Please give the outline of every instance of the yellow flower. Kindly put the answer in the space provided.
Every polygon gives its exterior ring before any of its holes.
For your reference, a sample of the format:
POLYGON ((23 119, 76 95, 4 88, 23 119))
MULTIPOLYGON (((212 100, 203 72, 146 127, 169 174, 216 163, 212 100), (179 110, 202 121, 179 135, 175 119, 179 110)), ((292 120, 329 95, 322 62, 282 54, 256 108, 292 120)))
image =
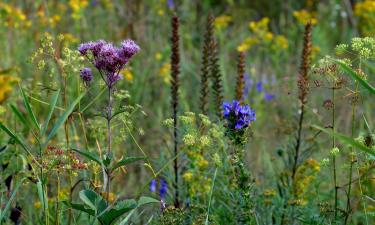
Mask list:
POLYGON ((259 42, 259 40, 257 38, 253 37, 249 37, 247 38, 237 47, 237 51, 240 52, 244 52, 248 50, 252 47, 258 44, 259 42))
POLYGON ((164 10, 160 9, 159 9, 157 13, 158 13, 159 16, 164 16, 165 14, 164 10))
POLYGON ((206 159, 202 158, 200 159, 199 159, 197 163, 198 167, 200 167, 202 169, 207 167, 209 163, 208 162, 206 159))
POLYGON ((220 16, 216 18, 215 19, 214 23, 215 29, 219 30, 224 29, 225 29, 232 20, 232 17, 227 15, 224 15, 220 16))
POLYGON ((314 25, 317 23, 317 20, 315 16, 315 13, 311 13, 304 9, 301 10, 293 12, 293 16, 296 18, 299 23, 305 25, 309 22, 311 22, 313 26, 314 25))
POLYGON ((115 200, 116 196, 115 194, 111 192, 107 194, 106 192, 101 192, 101 196, 107 200, 107 201, 112 202, 115 200))
POLYGON ((358 2, 355 6, 354 13, 354 15, 358 17, 359 19, 358 23, 359 29, 363 36, 373 36, 373 35, 375 31, 375 1, 373 0, 366 0, 362 2, 358 2))
POLYGON ((162 54, 159 52, 158 51, 155 55, 155 59, 159 61, 162 59, 162 54))
POLYGON ((5 75, 0 75, 0 104, 2 104, 8 97, 12 91, 14 84, 15 84, 21 80, 17 77, 9 75, 3 74, 5 75))
POLYGON ((42 205, 40 201, 36 201, 35 203, 34 201, 34 208, 39 209, 40 209, 42 205))
POLYGON ((165 83, 169 83, 170 79, 170 74, 171 66, 169 62, 163 64, 159 71, 159 76, 163 78, 163 80, 165 83))
POLYGON ((124 77, 125 80, 130 82, 133 81, 133 74, 129 68, 124 68, 126 69, 121 70, 120 74, 124 77))
POLYGON ((76 19, 80 19, 82 15, 82 10, 88 6, 88 0, 69 0, 69 5, 72 10, 72 18, 78 20, 76 19))
POLYGON ((265 36, 264 34, 264 40, 267 41, 271 41, 273 38, 273 33, 269 32, 266 32, 265 36))
POLYGON ((187 182, 191 181, 193 177, 193 174, 190 172, 185 172, 183 175, 183 179, 187 182))
POLYGON ((277 35, 274 39, 274 41, 273 48, 276 49, 287 49, 289 45, 288 44, 288 40, 284 37, 286 36, 281 35, 277 35))
POLYGON ((268 31, 268 27, 269 21, 270 21, 268 17, 265 17, 263 18, 259 21, 252 21, 249 23, 249 27, 251 31, 256 32, 254 33, 268 31))

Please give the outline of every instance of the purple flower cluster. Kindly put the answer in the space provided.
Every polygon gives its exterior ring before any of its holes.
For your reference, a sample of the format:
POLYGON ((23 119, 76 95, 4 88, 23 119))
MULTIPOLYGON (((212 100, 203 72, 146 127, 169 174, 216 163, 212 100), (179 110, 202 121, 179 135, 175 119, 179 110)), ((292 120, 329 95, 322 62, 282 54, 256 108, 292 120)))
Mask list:
MULTIPOLYGON (((160 199, 164 200, 166 196, 168 189, 168 184, 166 180, 165 179, 161 179, 160 182, 159 193, 160 199)), ((149 187, 151 192, 156 192, 157 185, 157 181, 158 180, 154 179, 150 182, 150 187, 149 187)))
POLYGON ((107 85, 111 89, 117 81, 121 79, 121 75, 118 73, 121 71, 131 58, 134 55, 140 50, 139 46, 132 40, 128 39, 123 41, 120 47, 115 47, 112 43, 108 43, 103 40, 99 40, 94 42, 90 42, 84 43, 79 46, 78 51, 84 56, 88 57, 95 67, 98 69, 107 85))
POLYGON ((88 85, 93 79, 93 75, 91 69, 89 68, 84 68, 80 70, 80 76, 85 83, 86 84, 88 85))
POLYGON ((249 105, 241 105, 238 101, 234 100, 232 101, 234 102, 230 103, 224 102, 222 106, 223 106, 223 115, 226 120, 228 123, 229 128, 234 128, 235 130, 239 130, 248 127, 252 121, 255 121, 256 119, 255 111, 251 109, 249 105))

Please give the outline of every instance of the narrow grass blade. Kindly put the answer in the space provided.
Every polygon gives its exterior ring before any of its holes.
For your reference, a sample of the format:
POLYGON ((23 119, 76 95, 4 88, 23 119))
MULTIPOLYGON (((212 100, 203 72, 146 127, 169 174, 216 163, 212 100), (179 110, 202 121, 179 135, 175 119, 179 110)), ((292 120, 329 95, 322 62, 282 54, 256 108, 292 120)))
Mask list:
POLYGON ((18 110, 16 106, 12 104, 9 105, 12 111, 22 124, 24 124, 25 127, 30 128, 30 126, 27 120, 22 113, 18 110))
POLYGON ((213 191, 214 187, 217 174, 218 168, 216 168, 215 171, 213 179, 211 188, 210 193, 208 206, 206 218, 205 223, 205 225, 208 225, 209 223, 208 224, 209 220, 209 216, 211 204, 213 193, 213 191))
POLYGON ((314 125, 312 125, 312 127, 322 131, 332 136, 334 136, 339 139, 339 140, 356 148, 371 155, 371 156, 375 157, 375 153, 373 150, 366 146, 356 141, 352 138, 339 133, 336 133, 330 130, 314 125))
POLYGON ((334 61, 349 75, 355 80, 359 82, 359 84, 365 88, 371 92, 369 93, 375 94, 375 88, 370 84, 359 76, 355 71, 348 66, 342 62, 337 60, 334 61))
POLYGON ((83 112, 89 108, 96 100, 100 98, 100 96, 108 89, 104 89, 102 90, 101 90, 97 96, 90 102, 81 110, 79 111, 82 112, 83 112))
POLYGON ((31 120, 34 125, 38 130, 39 132, 40 130, 40 126, 35 116, 34 112, 33 112, 29 101, 27 97, 22 88, 21 86, 20 88, 23 99, 23 101, 29 116, 31 120))
POLYGON ((146 157, 126 157, 120 161, 113 166, 113 170, 114 170, 122 166, 135 162, 140 160, 144 160, 148 158, 146 157))
POLYGON ((46 148, 45 147, 49 142, 55 135, 60 127, 62 126, 69 116, 73 111, 75 107, 81 99, 86 93, 83 93, 75 99, 72 103, 65 111, 57 120, 50 132, 48 136, 42 146, 42 149, 46 148))
POLYGON ((44 136, 48 127, 49 122, 55 109, 58 98, 60 93, 60 89, 58 89, 56 93, 53 95, 52 100, 50 106, 50 108, 49 113, 45 122, 42 129, 41 136, 44 136))
POLYGON ((0 121, 0 129, 4 130, 10 137, 14 139, 16 143, 20 145, 28 154, 32 155, 30 149, 21 138, 10 130, 3 124, 0 121))
POLYGON ((4 221, 4 218, 6 214, 10 208, 11 205, 15 197, 17 192, 18 192, 18 190, 22 184, 25 179, 24 177, 16 186, 13 190, 13 191, 10 197, 3 210, 1 211, 0 216, 0 221, 4 221))

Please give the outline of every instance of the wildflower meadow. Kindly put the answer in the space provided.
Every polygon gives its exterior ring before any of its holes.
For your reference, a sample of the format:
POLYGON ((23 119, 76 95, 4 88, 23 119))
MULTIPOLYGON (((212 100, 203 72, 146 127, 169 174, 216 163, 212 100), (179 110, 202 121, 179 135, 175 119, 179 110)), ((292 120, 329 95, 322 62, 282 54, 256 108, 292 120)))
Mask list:
POLYGON ((375 0, 84 0, 0 0, 0 225, 13 225, 229 225, 375 225, 375 0))

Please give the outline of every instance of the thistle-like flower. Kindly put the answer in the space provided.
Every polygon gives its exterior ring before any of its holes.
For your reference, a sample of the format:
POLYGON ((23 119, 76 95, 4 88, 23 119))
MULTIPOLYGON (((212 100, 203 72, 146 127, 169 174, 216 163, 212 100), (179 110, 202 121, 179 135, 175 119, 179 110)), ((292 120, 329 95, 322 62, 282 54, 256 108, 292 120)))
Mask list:
POLYGON ((115 47, 112 43, 108 43, 103 40, 99 40, 95 42, 89 42, 81 44, 78 49, 82 56, 86 56, 95 67, 97 68, 106 84, 110 89, 114 86, 116 82, 122 78, 120 72, 130 60, 132 56, 136 54, 140 49, 138 45, 132 40, 128 39, 123 41, 120 47, 115 47))

